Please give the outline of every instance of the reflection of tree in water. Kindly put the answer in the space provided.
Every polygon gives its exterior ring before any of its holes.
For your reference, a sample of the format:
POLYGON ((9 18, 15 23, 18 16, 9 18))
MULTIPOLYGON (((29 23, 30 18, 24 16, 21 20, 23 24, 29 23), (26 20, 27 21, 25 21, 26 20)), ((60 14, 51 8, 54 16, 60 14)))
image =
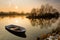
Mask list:
POLYGON ((55 23, 57 19, 54 18, 50 20, 46 19, 30 19, 32 26, 40 26, 41 28, 50 26, 54 23, 55 23))

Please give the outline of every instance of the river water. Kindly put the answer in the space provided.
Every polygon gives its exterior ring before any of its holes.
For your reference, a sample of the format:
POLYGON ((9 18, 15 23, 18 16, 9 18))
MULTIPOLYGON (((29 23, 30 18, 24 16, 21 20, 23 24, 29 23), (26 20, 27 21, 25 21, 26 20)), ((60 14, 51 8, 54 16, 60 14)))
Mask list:
POLYGON ((0 17, 0 40, 36 40, 36 38, 40 36, 42 34, 51 32, 52 30, 57 28, 59 25, 58 24, 60 23, 59 19, 60 21, 60 18, 56 19, 47 20, 41 19, 29 19, 25 17, 27 16, 18 16, 14 17, 0 17), (24 34, 26 34, 26 38, 19 37, 7 31, 5 28, 6 25, 9 25, 12 24, 20 26, 25 28, 26 29, 26 33, 24 34))

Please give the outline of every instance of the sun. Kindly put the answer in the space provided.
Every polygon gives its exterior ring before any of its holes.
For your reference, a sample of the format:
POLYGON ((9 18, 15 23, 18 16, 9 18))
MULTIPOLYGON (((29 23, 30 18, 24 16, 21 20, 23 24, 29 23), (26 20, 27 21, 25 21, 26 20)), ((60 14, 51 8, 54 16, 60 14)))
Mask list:
POLYGON ((16 11, 18 8, 18 6, 15 6, 16 11))

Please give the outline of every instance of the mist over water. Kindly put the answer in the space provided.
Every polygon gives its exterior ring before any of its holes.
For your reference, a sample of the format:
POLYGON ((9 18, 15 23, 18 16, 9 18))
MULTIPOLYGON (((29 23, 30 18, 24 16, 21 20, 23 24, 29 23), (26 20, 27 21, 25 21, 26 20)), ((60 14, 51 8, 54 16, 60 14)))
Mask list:
POLYGON ((60 26, 60 17, 57 19, 46 20, 44 19, 29 19, 25 17, 27 16, 18 16, 14 17, 2 17, 4 18, 0 17, 0 40, 36 40, 36 38, 42 34, 51 32, 54 28, 55 29, 60 26), (20 26, 25 28, 26 29, 26 33, 25 33, 27 37, 25 38, 19 37, 15 35, 12 34, 5 29, 6 24, 7 25, 9 25, 12 24, 20 26))

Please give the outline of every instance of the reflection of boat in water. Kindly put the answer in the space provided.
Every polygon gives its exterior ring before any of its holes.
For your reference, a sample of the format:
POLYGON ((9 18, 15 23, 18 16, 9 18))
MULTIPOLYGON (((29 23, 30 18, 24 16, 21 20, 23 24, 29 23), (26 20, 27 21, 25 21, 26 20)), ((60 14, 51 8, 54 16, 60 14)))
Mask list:
POLYGON ((16 35, 17 36, 22 37, 26 37, 25 32, 26 32, 25 28, 19 26, 13 25, 7 25, 9 26, 5 26, 6 30, 7 30, 12 33, 16 35))

